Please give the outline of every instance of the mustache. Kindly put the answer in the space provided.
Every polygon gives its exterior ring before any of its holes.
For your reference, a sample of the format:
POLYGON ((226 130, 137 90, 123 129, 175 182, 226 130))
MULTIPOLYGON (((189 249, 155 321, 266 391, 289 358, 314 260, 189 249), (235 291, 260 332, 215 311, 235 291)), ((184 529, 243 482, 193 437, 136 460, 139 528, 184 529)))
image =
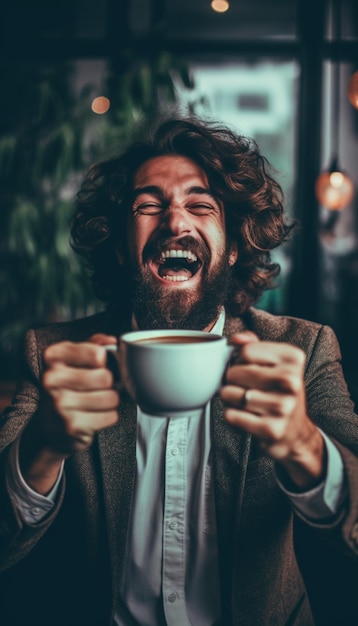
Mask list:
POLYGON ((148 241, 143 250, 143 261, 145 262, 149 259, 160 255, 164 251, 170 247, 177 245, 181 248, 186 249, 190 249, 200 259, 202 263, 209 263, 211 255, 209 250, 205 243, 197 240, 193 237, 188 235, 181 237, 164 237, 158 236, 148 241))

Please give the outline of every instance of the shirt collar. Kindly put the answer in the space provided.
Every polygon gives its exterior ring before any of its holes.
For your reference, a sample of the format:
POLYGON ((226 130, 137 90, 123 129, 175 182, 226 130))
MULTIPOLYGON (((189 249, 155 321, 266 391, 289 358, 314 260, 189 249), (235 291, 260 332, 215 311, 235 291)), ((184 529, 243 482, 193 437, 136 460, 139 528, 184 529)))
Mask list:
POLYGON ((225 322, 226 315, 225 313, 225 309, 223 306, 220 311, 219 315, 214 325, 210 331, 210 332, 215 334, 222 335, 223 333, 225 322))

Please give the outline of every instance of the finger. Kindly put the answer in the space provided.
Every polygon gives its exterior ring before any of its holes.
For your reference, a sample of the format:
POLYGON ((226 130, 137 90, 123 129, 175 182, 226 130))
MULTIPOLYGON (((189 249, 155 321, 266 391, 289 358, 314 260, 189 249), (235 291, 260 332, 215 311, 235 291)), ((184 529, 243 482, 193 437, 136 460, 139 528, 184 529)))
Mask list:
POLYGON ((248 389, 245 395, 245 402, 244 406, 245 410, 253 413, 257 415, 276 418, 285 417, 289 417, 294 410, 297 404, 297 398, 293 395, 285 393, 277 393, 265 392, 255 389, 248 389))
POLYGON ((56 363, 51 368, 45 371, 42 381, 44 387, 48 390, 65 389, 81 391, 86 391, 106 389, 113 387, 113 375, 107 367, 92 369, 86 369, 73 367, 69 367, 60 363, 56 363))
POLYGON ((221 390, 221 397, 228 407, 235 408, 258 415, 272 417, 290 416, 295 407, 297 402, 297 398, 291 394, 266 392, 256 389, 246 389, 228 385, 221 390))
POLYGON ((226 381, 228 384, 235 385, 242 387, 259 389, 263 391, 274 391, 291 393, 296 394, 300 391, 303 385, 303 379, 301 370, 296 367, 287 366, 287 364, 275 366, 265 366, 254 364, 247 365, 235 364, 226 371, 226 381))
POLYGON ((106 352, 104 347, 90 342, 76 343, 68 341, 62 342, 50 345, 44 352, 44 360, 47 366, 61 362, 70 366, 94 368, 103 367, 106 362, 106 352))
POLYGON ((69 437, 76 438, 81 433, 92 433, 100 431, 117 423, 119 418, 119 413, 117 409, 99 412, 95 412, 81 411, 76 409, 66 415, 66 432, 69 437))
POLYGON ((271 443, 283 441, 287 426, 286 421, 282 418, 265 417, 259 416, 247 411, 231 408, 226 408, 224 411, 224 419, 233 426, 251 434, 258 438, 260 442, 271 443))
POLYGON ((253 342, 258 342, 259 340, 258 336, 254 333, 252 331, 246 330, 248 331, 243 331, 239 333, 234 333, 230 338, 230 343, 237 345, 243 345, 247 343, 253 342))
POLYGON ((238 408, 244 408, 245 401, 245 397, 247 390, 246 388, 234 385, 226 385, 221 388, 220 392, 220 396, 224 403, 233 407, 238 408))
POLYGON ((241 361, 240 357, 242 348, 244 345, 252 341, 259 341, 258 337, 251 331, 244 331, 242 332, 233 334, 230 338, 229 342, 234 348, 234 350, 230 360, 231 363, 237 362, 241 361))
POLYGON ((119 407, 119 394, 113 389, 107 389, 109 390, 93 391, 84 393, 70 390, 61 391, 61 392, 56 391, 53 393, 55 408, 61 413, 74 410, 90 412, 92 413, 112 410, 119 407))
POLYGON ((118 344, 118 340, 116 336, 112 335, 107 335, 102 333, 99 333, 92 335, 89 339, 90 342, 98 345, 107 346, 117 346, 118 344))
POLYGON ((226 407, 223 414, 225 420, 233 426, 258 437, 262 435, 262 422, 263 418, 243 409, 239 409, 231 407, 226 407))
POLYGON ((305 362, 305 353, 299 348, 290 344, 276 342, 258 341, 251 341, 242 346, 240 354, 240 362, 245 363, 254 363, 271 366, 277 365, 285 363, 289 365, 298 365, 302 370, 305 362))

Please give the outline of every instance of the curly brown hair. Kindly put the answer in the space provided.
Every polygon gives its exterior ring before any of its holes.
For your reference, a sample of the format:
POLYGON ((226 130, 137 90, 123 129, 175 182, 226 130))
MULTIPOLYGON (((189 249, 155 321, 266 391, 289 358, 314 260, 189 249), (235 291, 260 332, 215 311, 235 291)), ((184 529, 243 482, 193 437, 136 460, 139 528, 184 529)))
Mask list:
POLYGON ((136 141, 120 156, 94 164, 89 170, 76 197, 76 209, 71 230, 71 245, 76 252, 83 257, 89 269, 96 296, 110 305, 119 305, 130 288, 130 277, 127 269, 118 263, 118 250, 125 251, 126 245, 127 221, 134 175, 140 166, 150 158, 166 155, 176 155, 188 157, 194 161, 205 171, 214 194, 223 204, 225 212, 226 230, 229 241, 236 243, 239 252, 238 259, 233 268, 233 290, 226 306, 237 313, 242 313, 262 295, 263 291, 273 286, 273 281, 280 271, 279 265, 272 262, 270 251, 286 240, 293 226, 286 223, 284 218, 282 189, 276 180, 269 174, 270 166, 266 158, 260 154, 257 144, 251 139, 238 135, 228 128, 215 122, 189 118, 174 117, 158 123, 146 133, 146 137, 136 141))

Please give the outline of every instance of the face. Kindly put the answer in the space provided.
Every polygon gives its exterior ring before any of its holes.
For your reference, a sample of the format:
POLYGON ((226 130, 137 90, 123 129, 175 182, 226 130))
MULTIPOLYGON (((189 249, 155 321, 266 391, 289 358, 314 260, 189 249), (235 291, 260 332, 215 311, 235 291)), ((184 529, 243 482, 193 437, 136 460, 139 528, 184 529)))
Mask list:
MULTIPOLYGON (((223 208, 211 190, 205 172, 191 159, 180 156, 162 156, 150 159, 139 168, 134 179, 134 195, 128 227, 129 261, 135 273, 135 308, 141 308, 138 302, 138 291, 141 300, 145 299, 144 308, 160 308, 160 312, 155 311, 156 320, 165 310, 165 320, 161 320, 159 324, 173 327, 173 318, 175 327, 193 326, 193 320, 187 321, 187 316, 202 308, 205 299, 206 317, 214 315, 210 323, 223 302, 212 302, 211 285, 221 283, 223 274, 227 274, 237 257, 236 248, 228 249, 223 208), (209 310, 207 300, 210 296, 209 310)), ((201 314, 201 319, 196 321, 195 325, 205 323, 201 314)), ((147 321, 146 326, 154 324, 147 321)))

